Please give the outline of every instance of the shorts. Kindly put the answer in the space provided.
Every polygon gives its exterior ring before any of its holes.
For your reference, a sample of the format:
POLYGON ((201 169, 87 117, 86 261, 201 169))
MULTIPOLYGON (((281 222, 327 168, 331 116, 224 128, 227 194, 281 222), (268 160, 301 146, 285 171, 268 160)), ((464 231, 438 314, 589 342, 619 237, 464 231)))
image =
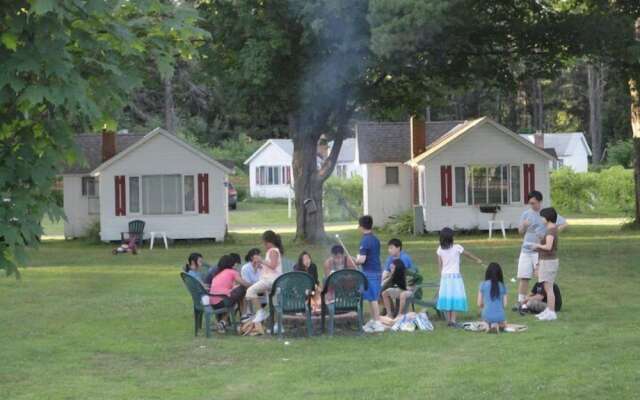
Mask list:
POLYGON ((259 298, 263 295, 270 292, 274 283, 275 279, 269 278, 263 278, 258 281, 254 284, 249 287, 246 292, 246 299, 255 299, 259 298))
POLYGON ((390 298, 395 299, 399 299, 401 294, 403 293, 407 293, 406 296, 410 296, 414 293, 411 290, 407 289, 408 290, 403 290, 400 288, 396 287, 392 287, 387 289, 382 292, 390 296, 390 298))
POLYGON ((364 300, 369 301, 378 301, 381 291, 381 274, 365 274, 368 285, 367 290, 363 294, 364 300))
POLYGON ((533 253, 521 252, 519 258, 518 263, 517 274, 517 278, 522 279, 532 279, 535 266, 538 262, 538 253, 533 253))
POLYGON ((559 259, 544 259, 539 261, 538 279, 540 282, 544 282, 553 284, 556 280, 558 272, 559 266, 559 259))
POLYGON ((212 304, 213 309, 218 309, 230 306, 234 306, 238 303, 245 297, 246 289, 244 286, 239 286, 232 289, 228 297, 227 301, 221 301, 216 304, 212 304))

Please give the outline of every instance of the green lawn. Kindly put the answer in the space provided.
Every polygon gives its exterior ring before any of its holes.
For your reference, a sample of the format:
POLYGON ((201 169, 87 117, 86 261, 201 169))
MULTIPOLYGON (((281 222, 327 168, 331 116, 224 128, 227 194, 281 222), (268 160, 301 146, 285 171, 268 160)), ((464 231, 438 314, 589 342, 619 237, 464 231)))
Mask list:
MULTIPOLYGON (((32 267, 23 270, 23 281, 0 277, 0 398, 5 399, 363 399, 627 399, 638 398, 640 362, 640 304, 637 300, 640 266, 640 233, 607 226, 573 227, 560 238, 561 273, 558 280, 563 290, 564 308, 556 322, 546 323, 508 313, 512 322, 529 324, 529 331, 521 334, 485 335, 452 330, 437 322, 435 332, 288 339, 290 344, 271 338, 217 337, 211 340, 192 337, 191 301, 178 278, 178 270, 191 250, 201 251, 210 261, 229 251, 242 252, 259 242, 257 235, 235 235, 233 244, 203 246, 176 245, 169 250, 144 251, 138 256, 111 256, 111 246, 59 241, 47 242, 31 255, 32 267)), ((519 244, 517 237, 487 241, 484 236, 461 236, 458 241, 488 261, 498 261, 504 266, 506 281, 513 277, 519 244)), ((434 259, 436 239, 430 236, 421 239, 405 238, 406 247, 429 278, 436 278, 434 259)), ((473 300, 484 271, 468 263, 463 268, 468 297, 473 300)), ((287 255, 293 258, 302 247, 290 244, 290 236, 286 236, 287 255)), ((310 247, 318 263, 327 253, 327 247, 310 247)), ((357 234, 352 232, 345 235, 349 246, 356 249, 357 234)), ((473 307, 467 318, 475 320, 477 310, 473 307)), ((509 291, 513 299, 514 283, 507 282, 509 291)))

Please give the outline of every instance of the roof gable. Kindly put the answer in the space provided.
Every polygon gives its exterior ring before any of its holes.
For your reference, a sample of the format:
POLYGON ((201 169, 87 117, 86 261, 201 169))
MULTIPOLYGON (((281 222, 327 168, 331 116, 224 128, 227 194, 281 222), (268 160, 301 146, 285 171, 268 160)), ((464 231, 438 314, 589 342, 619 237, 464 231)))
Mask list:
POLYGON ((256 150, 248 159, 244 161, 243 165, 248 165, 252 161, 261 153, 270 146, 276 146, 290 156, 294 155, 293 154, 293 143, 291 139, 268 139, 265 143, 256 150))
POLYGON ((90 175, 98 175, 105 170, 122 159, 127 155, 133 152, 137 149, 143 146, 155 137, 161 135, 189 152, 223 171, 228 174, 232 172, 229 168, 194 147, 182 139, 161 128, 155 128, 135 143, 127 148, 123 151, 118 153, 113 157, 101 164, 92 171, 90 175))
MULTIPOLYGON (((583 133, 581 132, 573 132, 569 133, 544 133, 544 146, 547 148, 553 148, 556 152, 558 156, 563 157, 570 156, 574 154, 579 146, 583 146, 584 149, 588 156, 592 155, 590 148, 583 133)), ((534 141, 534 135, 530 134, 523 134, 522 137, 533 143, 534 141)))
POLYGON ((467 133, 470 132, 475 128, 485 124, 490 124, 500 132, 506 135, 524 146, 548 159, 553 159, 553 156, 536 146, 532 143, 516 134, 500 124, 487 117, 483 117, 470 121, 458 125, 427 147, 423 153, 406 163, 414 166, 421 161, 430 157, 438 153, 444 149, 450 144, 456 141, 467 133))

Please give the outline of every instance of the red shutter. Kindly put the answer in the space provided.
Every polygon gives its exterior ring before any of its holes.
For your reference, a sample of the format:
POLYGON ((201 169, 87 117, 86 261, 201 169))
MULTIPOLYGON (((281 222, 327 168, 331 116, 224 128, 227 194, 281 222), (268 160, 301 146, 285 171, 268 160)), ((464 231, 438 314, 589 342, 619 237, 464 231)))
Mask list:
POLYGON ((452 166, 441 166, 441 172, 440 170, 441 180, 441 206, 452 206, 453 202, 452 201, 452 166))
POLYGON ((285 183, 287 184, 291 184, 291 168, 290 166, 286 166, 285 169, 285 177, 286 175, 285 183))
POLYGON ((447 205, 446 192, 446 168, 445 166, 441 166, 440 174, 441 182, 441 203, 442 207, 447 205))
POLYGON ((524 194, 523 201, 526 204, 528 201, 527 197, 531 191, 535 190, 535 164, 523 164, 523 190, 524 194))
POLYGON ((207 173, 198 174, 198 212, 202 214, 209 214, 209 177, 207 173))
POLYGON ((115 216, 126 216, 126 199, 125 180, 125 176, 121 175, 121 176, 114 176, 115 198, 115 216))
POLYGON ((447 205, 451 207, 453 203, 452 198, 452 166, 448 166, 446 167, 447 173, 447 205))

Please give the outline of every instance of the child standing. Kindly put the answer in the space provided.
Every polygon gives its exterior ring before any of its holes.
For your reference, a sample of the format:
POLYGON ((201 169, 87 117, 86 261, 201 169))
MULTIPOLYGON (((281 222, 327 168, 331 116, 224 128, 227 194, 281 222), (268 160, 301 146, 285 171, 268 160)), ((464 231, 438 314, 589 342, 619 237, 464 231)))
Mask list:
POLYGON ((534 249, 539 253, 538 274, 539 281, 543 283, 545 291, 547 295, 547 308, 542 312, 536 316, 539 320, 546 321, 557 320, 556 307, 556 301, 553 288, 557 275, 559 267, 559 261, 557 256, 558 242, 558 229, 556 222, 558 217, 554 208, 551 207, 540 210, 540 215, 543 219, 546 227, 546 235, 540 244, 534 244, 534 249))
POLYGON ((457 327, 456 316, 456 312, 466 312, 468 308, 464 284, 460 270, 460 256, 463 255, 475 261, 479 264, 483 264, 480 259, 468 251, 465 251, 463 247, 454 243, 454 233, 452 229, 445 227, 440 232, 440 245, 437 250, 439 268, 441 274, 441 278, 437 305, 437 309, 445 313, 449 327, 457 327))
POLYGON ((386 328, 379 321, 379 311, 378 300, 380 296, 381 286, 381 279, 380 242, 378 238, 372 233, 373 223, 372 216, 366 215, 359 218, 359 228, 363 236, 360 243, 359 254, 355 261, 356 264, 362 266, 362 270, 368 282, 368 287, 362 297, 369 303, 372 319, 362 328, 366 332, 382 332, 386 328))
POLYGON ((482 319, 489 324, 489 332, 493 332, 497 333, 506 326, 505 308, 507 304, 507 291, 504 282, 502 269, 498 263, 490 263, 485 273, 485 281, 480 284, 477 300, 477 305, 482 311, 482 319))

